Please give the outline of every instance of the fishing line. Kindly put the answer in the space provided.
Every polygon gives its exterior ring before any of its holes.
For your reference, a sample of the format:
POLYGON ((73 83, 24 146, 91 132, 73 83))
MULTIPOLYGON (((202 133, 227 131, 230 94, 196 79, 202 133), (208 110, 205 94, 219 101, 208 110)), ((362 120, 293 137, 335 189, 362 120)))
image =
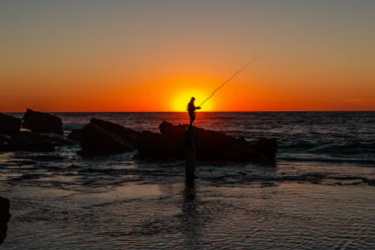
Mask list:
POLYGON ((238 71, 227 80, 220 86, 216 89, 213 92, 208 98, 203 101, 203 103, 198 107, 200 107, 207 101, 219 90, 227 83, 232 79, 238 74, 242 71, 248 66, 252 63, 258 58, 262 55, 260 54, 257 56, 244 66, 238 71))

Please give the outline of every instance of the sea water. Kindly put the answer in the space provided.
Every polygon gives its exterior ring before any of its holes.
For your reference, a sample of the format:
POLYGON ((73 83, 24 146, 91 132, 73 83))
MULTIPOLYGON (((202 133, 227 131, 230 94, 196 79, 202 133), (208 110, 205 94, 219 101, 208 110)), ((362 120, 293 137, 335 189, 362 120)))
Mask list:
MULTIPOLYGON (((375 157, 375 112, 289 112, 211 113, 199 112, 195 124, 196 126, 225 133, 236 137, 243 136, 249 141, 264 137, 278 139, 279 146, 276 167, 247 163, 213 162, 198 162, 197 174, 200 178, 193 183, 184 183, 184 161, 150 161, 138 159, 135 152, 106 156, 81 158, 77 153, 79 146, 57 148, 55 153, 33 153, 21 152, 0 154, 0 195, 10 199, 12 217, 9 224, 8 237, 1 247, 7 249, 236 249, 375 249, 375 157)), ((146 130, 157 132, 159 124, 164 120, 177 124, 188 123, 188 115, 184 113, 57 113, 64 120, 64 129, 67 135, 72 129, 81 128, 94 117, 114 122, 139 131, 146 130)), ((12 114, 19 117, 23 114, 12 114)))

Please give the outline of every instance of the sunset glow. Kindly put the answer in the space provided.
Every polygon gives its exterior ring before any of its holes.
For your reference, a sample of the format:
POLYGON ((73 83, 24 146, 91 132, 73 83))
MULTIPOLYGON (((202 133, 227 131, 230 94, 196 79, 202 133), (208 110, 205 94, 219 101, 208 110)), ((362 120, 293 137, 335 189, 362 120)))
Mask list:
POLYGON ((292 111, 375 110, 375 46, 375 14, 375 1, 327 1, 323 4, 313 1, 223 1, 174 1, 170 0, 154 1, 97 1, 93 4, 89 1, 29 1, 1 1, 0 6, 1 19, 0 26, 1 53, 0 64, 0 112, 24 112, 26 108, 49 112, 164 111, 184 111, 191 97, 195 96, 197 106, 228 78, 258 54, 263 52, 262 57, 236 77, 203 106, 202 111, 292 111))
MULTIPOLYGON (((172 110, 175 111, 187 111, 187 105, 191 98, 191 97, 195 97, 195 106, 197 107, 209 96, 203 95, 205 94, 198 90, 190 90, 179 93, 176 93, 174 98, 172 110)), ((202 107, 201 111, 214 111, 213 106, 214 100, 211 100, 207 102, 202 107)))

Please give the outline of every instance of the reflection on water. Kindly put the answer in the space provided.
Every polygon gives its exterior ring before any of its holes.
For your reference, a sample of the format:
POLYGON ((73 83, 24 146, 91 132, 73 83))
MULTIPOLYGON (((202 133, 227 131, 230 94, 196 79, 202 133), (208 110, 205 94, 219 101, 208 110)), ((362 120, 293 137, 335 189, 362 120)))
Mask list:
POLYGON ((193 249, 195 248, 200 237, 198 232, 203 229, 203 225, 199 219, 199 215, 196 210, 197 206, 196 195, 197 197, 197 192, 194 179, 192 180, 186 180, 182 193, 182 213, 181 211, 182 232, 185 238, 184 241, 184 246, 188 249, 193 249))

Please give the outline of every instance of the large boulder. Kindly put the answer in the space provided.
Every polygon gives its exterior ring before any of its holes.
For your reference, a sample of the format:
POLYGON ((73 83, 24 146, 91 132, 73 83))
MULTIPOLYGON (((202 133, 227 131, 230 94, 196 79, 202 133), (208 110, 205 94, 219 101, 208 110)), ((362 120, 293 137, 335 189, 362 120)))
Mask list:
POLYGON ((106 121, 99 119, 92 118, 90 122, 90 123, 95 125, 112 134, 114 134, 120 137, 124 140, 130 143, 135 147, 136 147, 137 138, 140 133, 131 129, 112 122, 106 121))
POLYGON ((9 115, 1 114, 0 112, 0 134, 13 135, 19 132, 21 127, 21 119, 9 115))
MULTIPOLYGON (((249 143, 243 138, 237 139, 219 132, 194 127, 194 136, 197 147, 197 160, 222 161, 242 161, 274 163, 277 149, 277 141, 274 139, 261 139, 254 143, 249 143)), ((143 132, 139 139, 139 151, 141 156, 152 158, 176 158, 180 157, 182 150, 181 143, 184 135, 184 131, 188 128, 188 125, 174 125, 163 120, 159 127, 161 134, 157 134, 152 136, 148 133, 143 132)))
POLYGON ((126 151, 131 151, 136 148, 129 142, 123 139, 123 138, 116 134, 109 132, 94 124, 90 123, 85 126, 82 131, 81 145, 82 151, 81 149, 80 154, 87 155, 92 155, 111 154, 122 153, 126 151))
POLYGON ((58 117, 47 113, 39 112, 28 109, 23 118, 23 120, 22 127, 31 130, 32 132, 47 133, 53 133, 63 135, 63 127, 62 129, 63 124, 62 119, 58 117))
POLYGON ((2 244, 7 236, 7 228, 8 230, 7 224, 9 221, 11 217, 11 215, 9 211, 10 209, 10 203, 8 199, 1 197, 0 198, 0 244, 2 244))
POLYGON ((153 133, 149 131, 143 131, 138 138, 138 149, 140 156, 145 158, 160 159, 182 159, 183 155, 182 154, 182 143, 177 140, 179 139, 174 139, 165 137, 158 133, 153 133))
POLYGON ((55 145, 49 140, 37 133, 26 131, 22 131, 12 137, 11 141, 9 143, 9 150, 12 151, 20 151, 41 152, 53 152, 55 149, 55 145))

